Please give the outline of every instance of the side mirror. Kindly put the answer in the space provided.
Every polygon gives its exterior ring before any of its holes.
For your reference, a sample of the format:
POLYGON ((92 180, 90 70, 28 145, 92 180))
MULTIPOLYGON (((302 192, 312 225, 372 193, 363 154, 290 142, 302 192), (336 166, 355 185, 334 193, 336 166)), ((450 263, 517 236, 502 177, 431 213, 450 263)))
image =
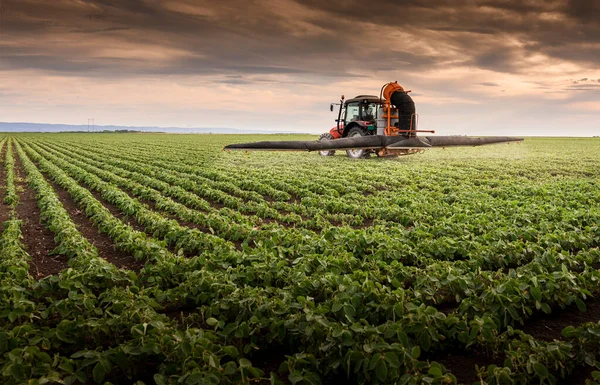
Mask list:
POLYGON ((330 103, 330 111, 333 112, 334 108, 333 102, 331 105, 330 103))

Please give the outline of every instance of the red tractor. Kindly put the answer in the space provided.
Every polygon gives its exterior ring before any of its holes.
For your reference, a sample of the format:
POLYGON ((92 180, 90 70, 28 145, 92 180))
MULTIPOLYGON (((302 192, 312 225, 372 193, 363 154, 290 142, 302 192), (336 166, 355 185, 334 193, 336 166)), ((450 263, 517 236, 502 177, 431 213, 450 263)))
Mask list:
MULTIPOLYGON (((416 136, 416 132, 435 132, 429 131, 417 130, 418 115, 416 114, 414 102, 408 93, 412 91, 406 91, 396 82, 391 82, 384 85, 381 89, 379 97, 374 95, 359 95, 351 99, 345 100, 343 94, 339 103, 330 105, 330 111, 334 111, 334 105, 339 105, 337 124, 328 132, 321 135, 319 141, 358 137, 372 135, 401 136, 408 138, 416 136)), ((347 155, 352 158, 358 158, 367 157, 374 152, 379 156, 405 155, 420 151, 419 149, 356 149, 346 149, 347 155)), ((318 153, 323 156, 331 156, 335 154, 335 150, 323 150, 318 153)))

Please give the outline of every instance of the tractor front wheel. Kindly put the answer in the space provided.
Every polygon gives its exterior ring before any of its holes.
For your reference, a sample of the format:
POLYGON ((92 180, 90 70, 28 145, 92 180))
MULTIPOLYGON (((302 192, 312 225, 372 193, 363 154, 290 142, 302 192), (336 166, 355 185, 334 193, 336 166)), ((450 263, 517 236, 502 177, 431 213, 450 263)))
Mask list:
MULTIPOLYGON (((320 135, 318 141, 333 140, 334 140, 334 137, 330 134, 332 133, 327 132, 320 135)), ((335 154, 335 150, 321 150, 323 151, 319 151, 319 155, 324 156, 332 156, 335 154)))
MULTIPOLYGON (((372 150, 364 149, 350 149, 346 150, 347 156, 351 158, 364 158, 369 156, 372 150)), ((368 135, 367 131, 359 127, 352 127, 349 132, 347 136, 348 138, 368 135)))

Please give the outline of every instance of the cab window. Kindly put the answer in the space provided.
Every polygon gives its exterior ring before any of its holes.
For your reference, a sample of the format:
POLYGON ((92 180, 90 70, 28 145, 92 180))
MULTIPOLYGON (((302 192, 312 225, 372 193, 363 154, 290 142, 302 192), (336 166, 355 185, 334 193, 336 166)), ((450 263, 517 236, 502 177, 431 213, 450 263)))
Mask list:
POLYGON ((349 103, 346 105, 345 124, 347 124, 350 122, 360 120, 360 114, 359 103, 357 102, 355 103, 349 103))

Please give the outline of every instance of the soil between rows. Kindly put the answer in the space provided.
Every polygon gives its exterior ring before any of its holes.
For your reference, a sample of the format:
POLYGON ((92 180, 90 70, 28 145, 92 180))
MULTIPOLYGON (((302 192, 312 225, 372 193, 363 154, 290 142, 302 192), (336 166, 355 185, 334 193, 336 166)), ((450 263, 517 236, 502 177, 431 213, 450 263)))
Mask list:
POLYGON ((596 368, 589 366, 583 367, 576 367, 571 374, 567 376, 563 379, 559 380, 558 384, 581 385, 585 385, 587 379, 591 379, 591 374, 596 368))
MULTIPOLYGON (((8 147, 6 144, 0 149, 0 154, 2 154, 0 161, 0 202, 2 202, 5 196, 6 192, 5 167, 6 152, 8 147)), ((6 205, 2 203, 0 206, 0 233, 4 230, 3 224, 9 217, 10 208, 6 205)))
MULTIPOLYGON (((182 220, 177 216, 166 212, 161 210, 156 207, 156 202, 152 200, 146 199, 136 198, 139 202, 148 205, 149 209, 158 213, 162 216, 167 219, 176 221, 180 226, 198 230, 199 231, 206 234, 212 234, 209 229, 202 225, 182 220)), ((233 243, 237 250, 242 251, 242 241, 230 241, 233 243)), ((192 257, 195 253, 186 253, 186 257, 192 257)), ((122 189, 121 190, 129 194, 130 190, 122 189)))
POLYGON ((135 219, 123 214, 116 206, 108 202, 104 199, 100 193, 94 190, 88 189, 93 196, 107 209, 108 209, 111 214, 133 228, 135 230, 139 232, 145 232, 145 227, 139 224, 135 219))
MULTIPOLYGON (((140 224, 133 218, 123 214, 118 207, 106 201, 99 192, 89 189, 87 190, 107 209, 111 212, 112 215, 121 220, 125 223, 129 225, 135 230, 139 232, 144 233, 149 237, 153 236, 147 232, 144 226, 140 224)), ((174 247, 168 246, 167 245, 167 249, 172 252, 175 253, 174 247)), ((126 193, 125 191, 121 190, 122 191, 126 193)))
MULTIPOLYGON (((141 203, 145 204, 152 210, 160 214, 166 218, 174 220, 178 222, 183 227, 195 229, 207 234, 211 234, 208 228, 201 225, 181 220, 176 216, 161 211, 156 208, 156 202, 151 200, 132 197, 130 189, 119 188, 133 199, 137 199, 141 203)), ((116 206, 106 201, 99 192, 88 189, 96 199, 116 217, 122 220, 139 232, 145 232, 145 228, 132 218, 123 215, 116 206)), ((242 250, 242 241, 232 241, 232 242, 238 250, 242 250)), ((175 199, 171 198, 174 201, 185 206, 184 204, 175 199)), ((53 185, 55 189, 60 189, 58 185, 53 185)), ((209 200, 208 202, 212 204, 209 200)))
POLYGON ((44 174, 48 182, 53 188, 70 217, 72 221, 76 224, 77 228, 85 238, 97 248, 99 257, 100 257, 120 268, 136 271, 139 271, 144 265, 144 263, 135 259, 132 255, 117 249, 114 243, 109 236, 103 233, 88 219, 83 211, 81 211, 68 192, 54 182, 44 174))
POLYGON ((575 304, 569 306, 564 309, 559 309, 555 310, 550 314, 538 313, 528 319, 525 325, 518 327, 521 330, 537 339, 547 341, 552 341, 555 339, 562 339, 562 331, 565 327, 570 326, 576 327, 584 323, 591 322, 600 322, 600 298, 591 298, 585 302, 586 308, 585 312, 580 311, 575 304))
POLYGON ((479 378, 475 366, 484 367, 494 364, 498 366, 503 366, 504 357, 499 357, 494 359, 483 353, 481 355, 474 352, 458 352, 456 353, 445 353, 435 354, 429 358, 429 361, 435 361, 443 365, 451 373, 455 376, 458 384, 471 384, 479 380, 479 378))
POLYGON ((20 158, 15 155, 15 167, 16 185, 17 191, 22 190, 16 209, 18 217, 22 222, 23 245, 31 258, 29 262, 30 268, 30 274, 36 279, 41 279, 50 275, 56 274, 68 267, 68 257, 61 254, 51 255, 51 252, 58 246, 54 240, 54 234, 41 223, 40 210, 38 207, 38 201, 33 189, 29 187, 24 178, 25 174, 20 158))

